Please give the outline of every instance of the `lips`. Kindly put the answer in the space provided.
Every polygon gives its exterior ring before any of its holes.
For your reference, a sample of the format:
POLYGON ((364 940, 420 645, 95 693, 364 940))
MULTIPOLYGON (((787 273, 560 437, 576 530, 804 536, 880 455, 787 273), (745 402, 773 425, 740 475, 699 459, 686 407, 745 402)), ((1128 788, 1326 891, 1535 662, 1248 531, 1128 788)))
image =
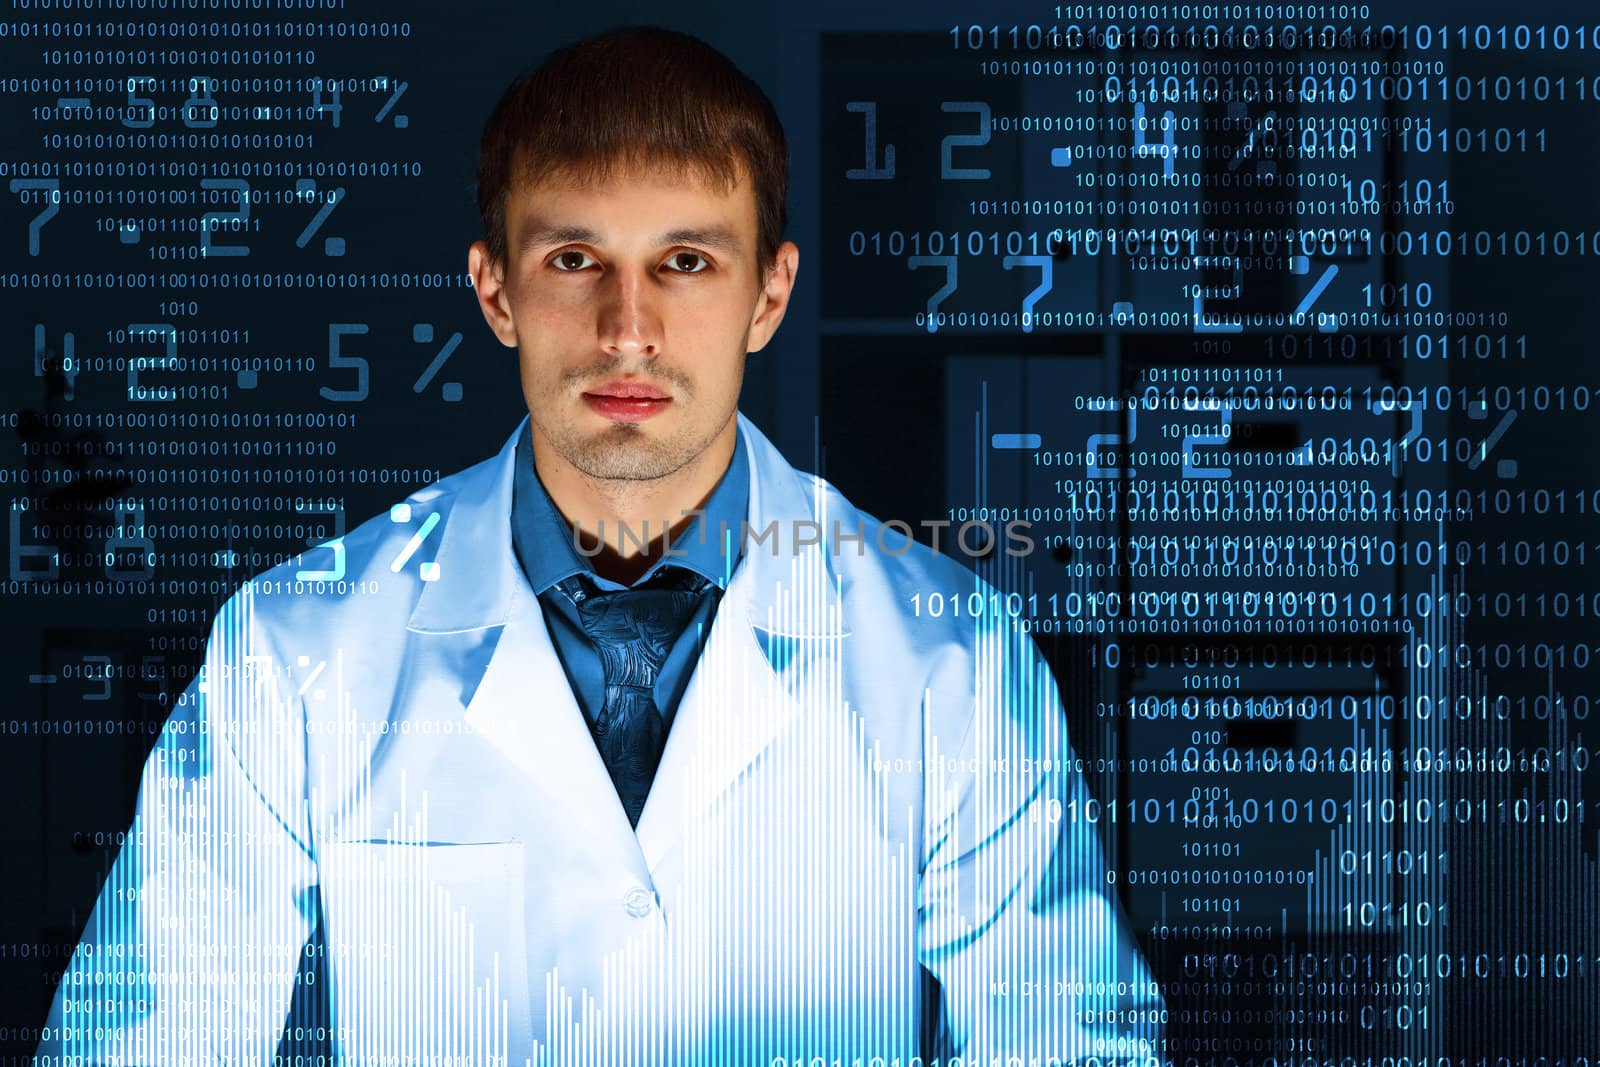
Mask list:
POLYGON ((615 422, 642 422, 663 410, 672 402, 670 397, 658 388, 646 383, 612 380, 583 393, 583 401, 598 414, 615 422))
POLYGON ((645 400, 669 400, 670 395, 655 387, 643 382, 620 380, 613 380, 587 391, 587 395, 645 400))

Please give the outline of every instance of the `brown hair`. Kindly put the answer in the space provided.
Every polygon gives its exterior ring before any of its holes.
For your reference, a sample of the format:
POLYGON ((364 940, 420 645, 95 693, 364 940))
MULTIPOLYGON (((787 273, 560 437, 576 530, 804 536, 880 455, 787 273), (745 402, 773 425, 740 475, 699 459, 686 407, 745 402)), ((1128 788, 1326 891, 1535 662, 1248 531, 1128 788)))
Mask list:
POLYGON ((737 184, 741 166, 751 179, 757 204, 757 270, 771 269, 787 216, 788 157, 784 132, 768 96, 724 55, 696 37, 659 27, 630 25, 580 40, 555 51, 538 67, 518 78, 505 92, 484 127, 478 159, 477 202, 492 263, 503 263, 507 252, 506 197, 515 182, 531 184, 560 173, 604 182, 613 172, 658 167, 695 175, 725 193, 737 184))

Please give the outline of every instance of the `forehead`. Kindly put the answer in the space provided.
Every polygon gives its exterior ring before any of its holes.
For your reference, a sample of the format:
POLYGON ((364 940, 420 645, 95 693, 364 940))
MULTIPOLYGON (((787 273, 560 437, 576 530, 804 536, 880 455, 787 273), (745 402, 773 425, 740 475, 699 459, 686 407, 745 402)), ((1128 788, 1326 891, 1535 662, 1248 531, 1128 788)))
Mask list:
POLYGON ((755 188, 741 166, 731 187, 697 171, 655 166, 614 168, 604 174, 582 173, 569 169, 514 183, 507 197, 507 227, 512 246, 521 248, 538 238, 549 238, 565 231, 587 230, 591 239, 624 243, 690 231, 724 231, 742 245, 754 246, 757 228, 755 188))

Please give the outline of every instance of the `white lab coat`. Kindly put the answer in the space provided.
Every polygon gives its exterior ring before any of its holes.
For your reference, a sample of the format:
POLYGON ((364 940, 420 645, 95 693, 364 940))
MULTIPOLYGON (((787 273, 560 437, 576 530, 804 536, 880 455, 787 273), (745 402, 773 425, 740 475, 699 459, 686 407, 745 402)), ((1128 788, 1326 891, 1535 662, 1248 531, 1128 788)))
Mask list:
POLYGON ((40 1052, 122 1063, 265 1063, 276 1047, 302 947, 322 912, 335 1047, 349 1063, 642 1064, 911 1061, 931 1012, 921 972, 936 978, 949 1052, 971 1057, 1148 1056, 1136 1035, 1157 1030, 1159 999, 1108 894, 1097 827, 1087 821, 1056 688, 1030 640, 994 611, 993 590, 956 562, 887 531, 822 480, 798 471, 740 414, 750 465, 749 524, 779 537, 746 544, 678 710, 637 833, 628 823, 511 548, 509 523, 515 434, 495 457, 441 481, 341 540, 247 582, 217 615, 202 672, 177 706, 144 771, 136 818, 59 990, 40 1052), (1152 1008, 1141 1027, 1104 1013, 1136 1004, 1152 1008), (344 574, 340 582, 295 581, 317 567, 344 574), (799 547, 813 521, 831 543, 799 547))

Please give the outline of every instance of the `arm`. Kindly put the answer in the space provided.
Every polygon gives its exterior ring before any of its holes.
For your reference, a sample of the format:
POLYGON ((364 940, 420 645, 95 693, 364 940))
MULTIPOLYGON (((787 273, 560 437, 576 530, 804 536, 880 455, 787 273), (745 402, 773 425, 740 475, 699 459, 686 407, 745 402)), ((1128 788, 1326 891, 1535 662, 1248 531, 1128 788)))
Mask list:
POLYGON ((135 817, 56 994, 35 1063, 264 1063, 276 1049, 303 946, 316 921, 311 892, 317 880, 304 796, 305 736, 301 700, 254 625, 252 592, 248 584, 219 610, 207 643, 204 666, 176 704, 143 770, 135 817))
POLYGON ((1105 863, 1096 827, 1084 819, 1086 787, 1076 766, 1056 685, 1027 635, 995 629, 979 633, 971 656, 944 656, 927 688, 924 712, 928 724, 966 724, 965 735, 948 727, 934 734, 938 742, 960 737, 959 751, 925 752, 928 825, 918 913, 918 958, 940 983, 952 1055, 987 1065, 991 1059, 1068 1063, 1093 1055, 1103 1063, 1159 1063, 1161 998, 1107 889, 1105 863))

